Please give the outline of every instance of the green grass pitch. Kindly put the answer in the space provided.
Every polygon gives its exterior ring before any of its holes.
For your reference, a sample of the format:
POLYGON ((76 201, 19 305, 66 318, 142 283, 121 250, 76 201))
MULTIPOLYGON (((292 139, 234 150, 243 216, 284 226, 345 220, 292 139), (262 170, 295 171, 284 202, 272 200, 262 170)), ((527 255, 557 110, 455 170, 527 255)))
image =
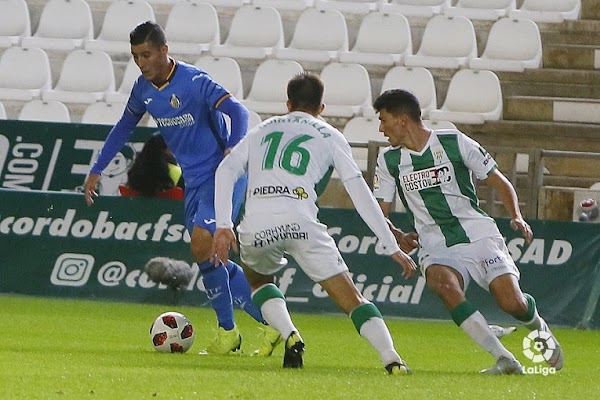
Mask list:
MULTIPOLYGON (((212 309, 202 308, 76 300, 65 300, 2 295, 0 299, 0 399, 266 399, 509 399, 599 399, 600 387, 600 332, 575 330, 571 328, 553 329, 565 351, 565 368, 554 375, 496 376, 481 376, 478 371, 493 364, 493 358, 479 348, 452 323, 394 319, 387 320, 397 348, 414 372, 411 376, 387 376, 375 351, 356 333, 350 320, 341 315, 292 314, 306 342, 305 369, 284 371, 281 367, 283 350, 280 345, 272 357, 260 359, 248 356, 259 341, 258 325, 242 312, 235 312, 242 333, 244 354, 237 356, 201 356, 197 353, 213 338, 216 322, 212 309), (182 312, 192 321, 196 334, 195 344, 186 354, 162 354, 154 351, 149 340, 149 328, 156 315, 169 310, 182 312)), ((525 330, 521 328, 501 340, 525 364, 526 360, 521 350, 525 330)))

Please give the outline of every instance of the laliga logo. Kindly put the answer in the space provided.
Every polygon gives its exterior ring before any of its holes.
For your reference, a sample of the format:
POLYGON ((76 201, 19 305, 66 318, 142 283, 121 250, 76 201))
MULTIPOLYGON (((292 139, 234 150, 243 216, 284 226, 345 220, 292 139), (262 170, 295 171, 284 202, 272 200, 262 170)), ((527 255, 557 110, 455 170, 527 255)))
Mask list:
POLYGON ((529 333, 523 340, 523 354, 535 363, 541 363, 550 359, 556 347, 556 344, 550 333, 544 331, 534 330, 529 333))

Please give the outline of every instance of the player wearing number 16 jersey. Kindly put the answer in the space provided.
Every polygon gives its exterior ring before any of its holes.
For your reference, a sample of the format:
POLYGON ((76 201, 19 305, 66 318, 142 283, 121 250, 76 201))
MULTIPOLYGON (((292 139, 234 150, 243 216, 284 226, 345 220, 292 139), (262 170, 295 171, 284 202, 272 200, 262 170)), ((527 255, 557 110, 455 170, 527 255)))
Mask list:
POLYGON ((409 370, 394 348, 392 339, 377 307, 365 299, 352 282, 347 267, 325 225, 317 221, 316 186, 332 167, 337 171, 361 216, 378 237, 386 253, 402 266, 405 276, 411 276, 416 267, 412 259, 400 250, 387 226, 385 219, 352 157, 350 146, 339 131, 317 117, 322 110, 323 83, 316 75, 305 73, 294 77, 288 84, 288 106, 289 114, 268 119, 249 132, 223 161, 217 170, 215 199, 217 228, 213 245, 214 263, 227 262, 230 245, 237 246, 231 219, 231 195, 235 181, 247 171, 248 177, 245 214, 238 228, 241 250, 241 256, 248 279, 253 290, 252 300, 260 309, 265 319, 286 338, 283 368, 300 368, 303 364, 302 356, 304 344, 288 313, 283 294, 274 283, 274 274, 286 264, 284 253, 290 254, 309 277, 322 286, 337 305, 350 316, 357 330, 377 350, 386 369, 392 374, 406 374, 409 370))

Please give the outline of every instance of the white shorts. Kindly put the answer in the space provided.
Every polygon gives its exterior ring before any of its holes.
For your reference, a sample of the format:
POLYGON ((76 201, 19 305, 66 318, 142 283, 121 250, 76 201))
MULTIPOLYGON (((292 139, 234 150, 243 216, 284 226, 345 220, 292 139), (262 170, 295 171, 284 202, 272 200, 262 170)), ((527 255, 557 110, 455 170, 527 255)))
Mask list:
POLYGON ((451 267, 460 273, 463 278, 465 292, 468 287, 471 278, 482 288, 489 291, 489 284, 497 277, 506 274, 513 274, 519 280, 520 274, 501 236, 484 238, 472 243, 455 245, 449 248, 441 246, 433 249, 419 249, 419 261, 423 275, 429 266, 435 264, 451 267))
POLYGON ((319 282, 349 270, 343 259, 333 239, 327 232, 327 226, 315 220, 310 220, 305 216, 289 214, 254 214, 250 216, 245 216, 237 229, 239 235, 241 260, 246 266, 263 275, 273 275, 287 264, 286 260, 283 258, 285 253, 290 254, 310 279, 315 282, 319 282))

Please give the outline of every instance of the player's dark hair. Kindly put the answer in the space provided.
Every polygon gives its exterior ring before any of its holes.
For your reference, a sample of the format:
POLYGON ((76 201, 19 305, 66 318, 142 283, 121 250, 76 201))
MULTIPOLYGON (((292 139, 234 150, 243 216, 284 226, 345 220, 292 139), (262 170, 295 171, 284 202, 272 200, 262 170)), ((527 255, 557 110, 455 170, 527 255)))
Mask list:
POLYGON ((376 99, 373 105, 374 109, 379 112, 383 110, 396 115, 404 114, 414 121, 419 121, 421 117, 421 110, 419 102, 416 96, 409 91, 401 89, 392 89, 384 92, 376 99))
POLYGON ((315 112, 320 109, 322 102, 324 90, 324 85, 318 75, 310 72, 304 72, 294 76, 288 83, 287 90, 287 95, 293 110, 303 110, 311 112, 315 112))
POLYGON ((149 41, 154 47, 159 47, 167 43, 166 35, 164 31, 161 26, 154 22, 150 21, 146 21, 139 24, 130 32, 130 45, 139 45, 149 41))
POLYGON ((148 139, 127 173, 128 177, 127 185, 144 196, 151 197, 155 195, 159 192, 173 188, 175 185, 169 173, 169 163, 176 163, 173 156, 167 152, 167 147, 163 137, 159 134, 155 134, 148 139))

